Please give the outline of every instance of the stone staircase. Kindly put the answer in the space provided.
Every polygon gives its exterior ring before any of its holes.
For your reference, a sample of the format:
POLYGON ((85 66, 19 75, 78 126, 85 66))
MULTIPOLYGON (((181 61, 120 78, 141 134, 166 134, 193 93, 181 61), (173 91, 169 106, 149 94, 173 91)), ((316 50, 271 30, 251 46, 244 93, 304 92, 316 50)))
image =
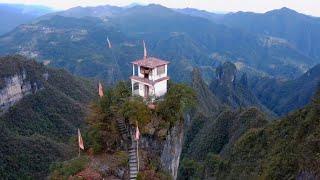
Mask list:
POLYGON ((119 118, 117 121, 117 127, 119 130, 122 136, 123 140, 129 144, 131 141, 131 145, 129 148, 129 170, 130 180, 133 180, 137 178, 138 170, 137 151, 137 142, 135 141, 133 136, 130 136, 130 134, 126 125, 123 119, 119 118))
POLYGON ((131 147, 129 149, 129 160, 130 176, 130 180, 136 179, 137 178, 138 170, 137 152, 137 142, 134 140, 132 140, 131 147))
POLYGON ((126 125, 123 119, 118 118, 117 121, 117 127, 119 130, 121 134, 123 139, 125 140, 129 140, 130 136, 128 129, 126 126, 126 125))

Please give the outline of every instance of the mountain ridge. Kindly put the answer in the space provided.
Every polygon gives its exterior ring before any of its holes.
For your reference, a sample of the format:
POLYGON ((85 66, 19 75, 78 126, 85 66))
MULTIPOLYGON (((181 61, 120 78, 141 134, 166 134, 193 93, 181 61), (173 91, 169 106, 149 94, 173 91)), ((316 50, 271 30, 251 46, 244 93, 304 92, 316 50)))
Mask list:
POLYGON ((26 77, 23 81, 36 82, 40 88, 33 92, 23 96, 21 99, 17 99, 4 114, 0 115, 0 143, 1 147, 0 152, 1 157, 0 164, 0 176, 3 178, 13 179, 26 178, 42 178, 46 177, 49 171, 50 163, 60 160, 64 160, 78 155, 75 141, 69 139, 76 134, 79 127, 85 127, 84 119, 87 109, 87 103, 95 98, 95 85, 90 81, 80 78, 75 77, 65 71, 50 68, 31 60, 27 60, 21 56, 0 57, 1 81, 7 77, 24 72, 26 77), (43 77, 43 73, 48 74, 43 77), (6 67, 5 72, 3 67, 6 67))

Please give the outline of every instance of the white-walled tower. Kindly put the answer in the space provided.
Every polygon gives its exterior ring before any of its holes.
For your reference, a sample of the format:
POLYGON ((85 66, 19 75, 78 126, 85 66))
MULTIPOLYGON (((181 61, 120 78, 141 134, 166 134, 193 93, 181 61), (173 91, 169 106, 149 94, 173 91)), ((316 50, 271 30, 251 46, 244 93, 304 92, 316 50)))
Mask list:
POLYGON ((132 62, 133 66, 133 73, 131 77, 130 77, 132 85, 132 95, 140 96, 146 99, 150 99, 153 100, 166 94, 167 90, 167 82, 169 79, 168 74, 167 76, 168 66, 169 62, 152 57, 148 57, 144 56, 144 58, 140 60, 134 61, 132 62))

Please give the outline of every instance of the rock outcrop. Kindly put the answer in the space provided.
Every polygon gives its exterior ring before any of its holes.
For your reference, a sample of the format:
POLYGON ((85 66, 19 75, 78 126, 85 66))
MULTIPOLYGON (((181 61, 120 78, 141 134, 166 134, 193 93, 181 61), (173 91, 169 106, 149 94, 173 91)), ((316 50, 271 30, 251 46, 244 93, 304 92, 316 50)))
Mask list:
POLYGON ((164 143, 164 146, 161 155, 161 165, 163 166, 164 170, 168 172, 175 180, 177 177, 180 159, 180 154, 181 156, 183 142, 184 132, 184 127, 183 122, 177 122, 175 126, 171 129, 164 143))
MULTIPOLYGON (((7 77, 3 79, 4 84, 3 88, 0 89, 0 114, 4 113, 5 112, 12 106, 26 95, 34 93, 43 87, 39 86, 36 82, 31 82, 31 81, 27 79, 27 75, 25 71, 21 72, 23 73, 18 73, 14 75, 10 76, 7 77)), ((46 77, 48 77, 48 74, 46 74, 46 77)))
MULTIPOLYGON (((182 121, 177 121, 174 126, 167 130, 164 135, 164 139, 157 138, 151 135, 147 136, 142 136, 139 142, 139 149, 145 152, 144 157, 140 157, 140 162, 143 158, 144 161, 151 158, 155 159, 159 159, 159 164, 162 170, 164 171, 174 179, 178 178, 177 177, 180 159, 181 154, 184 140, 184 127, 190 117, 188 116, 182 121)), ((142 171, 146 170, 146 166, 142 165, 140 169, 142 171)))

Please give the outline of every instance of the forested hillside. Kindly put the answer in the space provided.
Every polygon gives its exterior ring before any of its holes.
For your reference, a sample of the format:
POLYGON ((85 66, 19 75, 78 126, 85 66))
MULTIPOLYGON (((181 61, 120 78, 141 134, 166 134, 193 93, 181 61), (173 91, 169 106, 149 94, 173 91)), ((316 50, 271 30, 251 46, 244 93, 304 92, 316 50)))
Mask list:
POLYGON ((241 71, 247 71, 254 75, 270 76, 287 79, 298 77, 315 63, 313 59, 301 53, 286 43, 274 43, 268 44, 268 39, 261 36, 216 24, 204 18, 193 17, 159 5, 150 5, 148 6, 137 6, 125 9, 124 13, 113 13, 118 8, 105 6, 112 15, 107 14, 102 17, 87 12, 99 11, 102 7, 80 9, 88 13, 88 17, 75 18, 67 14, 75 11, 75 9, 60 12, 31 24, 23 25, 0 38, 0 54, 6 54, 17 53, 32 57, 50 64, 50 66, 65 68, 74 74, 83 76, 103 79, 109 84, 114 84, 118 80, 122 80, 129 76, 131 71, 130 62, 143 56, 142 40, 146 41, 149 56, 156 56, 171 61, 169 73, 176 72, 172 78, 176 81, 190 81, 192 77, 184 75, 190 73, 194 67, 201 68, 206 82, 214 72, 215 66, 226 61, 234 62, 241 71), (111 50, 107 46, 107 36, 113 44, 111 50))
POLYGON ((258 179, 256 178, 269 179, 312 178, 317 179, 320 170, 318 158, 317 154, 320 148, 317 141, 318 137, 319 121, 319 107, 320 90, 309 104, 303 108, 293 112, 281 119, 269 122, 266 114, 255 108, 242 108, 235 111, 225 106, 220 106, 220 111, 212 110, 217 112, 209 117, 201 111, 196 111, 187 130, 178 179, 210 179, 214 178, 223 179, 258 179))
POLYGON ((52 69, 33 61, 20 56, 0 57, 0 74, 1 82, 4 82, 1 87, 6 85, 5 78, 25 72, 27 81, 34 83, 36 82, 39 88, 31 94, 27 95, 17 102, 4 114, 0 116, 0 154, 1 158, 0 162, 0 176, 3 178, 13 179, 28 178, 42 178, 46 176, 48 172, 50 163, 56 161, 72 157, 77 155, 76 141, 70 141, 70 138, 77 133, 77 128, 85 126, 84 119, 86 112, 87 103, 94 98, 95 86, 93 83, 87 80, 75 77, 63 70, 52 69))
POLYGON ((319 40, 320 40, 319 32, 320 28, 320 18, 305 15, 288 8, 284 8, 280 9, 274 10, 261 14, 258 13, 240 12, 226 15, 217 21, 216 22, 225 24, 231 27, 239 28, 251 33, 260 34, 267 36, 276 37, 269 40, 271 43, 272 39, 276 42, 278 37, 280 38, 289 42, 296 48, 298 49, 306 55, 315 59, 319 62, 320 56, 319 50, 320 46, 319 40), (252 24, 256 24, 253 27, 252 24))
POLYGON ((319 178, 319 165, 318 153, 320 148, 318 143, 319 137, 319 120, 320 115, 319 102, 320 95, 319 90, 309 105, 299 110, 298 110, 282 119, 274 122, 264 128, 258 129, 253 129, 249 131, 236 142, 229 156, 220 162, 222 166, 211 169, 209 176, 214 176, 222 178, 240 177, 245 178, 256 178, 260 177, 269 179, 286 179, 295 178, 308 179, 312 178, 316 179, 319 178))
POLYGON ((190 179, 320 179, 319 133, 320 121, 320 19, 302 14, 286 8, 259 14, 243 12, 224 14, 216 14, 194 9, 171 9, 159 5, 151 4, 144 6, 117 7, 113 6, 77 7, 40 16, 49 10, 21 6, 13 8, 0 5, 0 10, 8 27, 0 26, 0 33, 13 25, 25 23, 0 36, 0 55, 7 55, 0 58, 0 177, 4 179, 62 179, 85 178, 126 179, 133 175, 139 179, 167 179, 171 177, 185 180, 190 179), (132 61, 144 58, 143 42, 146 42, 147 57, 156 57, 169 61, 167 72, 170 77, 167 94, 151 103, 140 97, 133 97, 128 79, 132 74, 132 61), (75 158, 78 154, 76 134, 80 127, 85 145, 81 156, 75 158), (97 82, 101 82, 104 88, 102 97, 97 97, 97 82), (136 138, 137 125, 139 128, 139 144, 136 138), (138 143, 140 153, 136 152, 138 143), (140 167, 136 160, 141 160, 140 167))
POLYGON ((12 30, 19 25, 26 23, 30 23, 31 21, 36 19, 36 18, 53 11, 53 10, 47 7, 17 4, 4 4, 0 3, 0 11, 2 18, 1 16, 0 27, 0 35, 2 35, 12 30))
POLYGON ((293 80, 283 82, 276 79, 264 78, 253 78, 249 80, 250 88, 261 102, 263 104, 275 113, 279 115, 285 115, 291 111, 302 107, 309 103, 314 95, 320 82, 320 66, 317 65, 298 78, 293 80))

